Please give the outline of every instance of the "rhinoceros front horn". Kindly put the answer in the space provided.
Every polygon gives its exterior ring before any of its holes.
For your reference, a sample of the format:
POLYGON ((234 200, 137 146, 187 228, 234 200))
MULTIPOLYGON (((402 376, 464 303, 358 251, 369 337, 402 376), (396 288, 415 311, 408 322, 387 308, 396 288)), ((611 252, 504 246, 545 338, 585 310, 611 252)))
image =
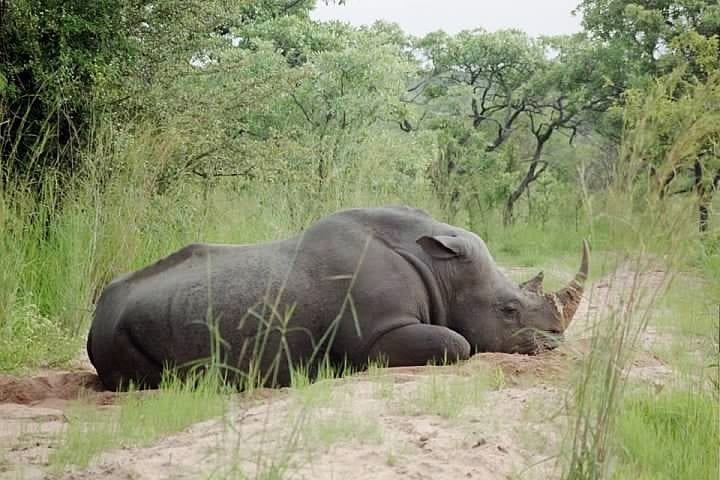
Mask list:
POLYGON ((584 284, 587 278, 589 269, 589 249, 587 241, 583 241, 583 250, 581 264, 580 268, 575 277, 566 287, 547 296, 557 310, 563 322, 564 329, 567 329, 572 320, 581 300, 584 288, 584 284))

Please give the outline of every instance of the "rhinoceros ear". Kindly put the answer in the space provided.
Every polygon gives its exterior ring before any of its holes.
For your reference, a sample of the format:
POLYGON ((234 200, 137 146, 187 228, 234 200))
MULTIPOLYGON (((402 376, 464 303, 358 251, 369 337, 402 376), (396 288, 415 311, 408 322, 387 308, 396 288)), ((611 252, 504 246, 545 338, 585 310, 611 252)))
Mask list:
POLYGON ((467 253, 467 241, 463 239, 453 236, 439 235, 441 236, 422 236, 416 241, 423 249, 427 253, 433 258, 442 259, 450 259, 465 256, 467 253))

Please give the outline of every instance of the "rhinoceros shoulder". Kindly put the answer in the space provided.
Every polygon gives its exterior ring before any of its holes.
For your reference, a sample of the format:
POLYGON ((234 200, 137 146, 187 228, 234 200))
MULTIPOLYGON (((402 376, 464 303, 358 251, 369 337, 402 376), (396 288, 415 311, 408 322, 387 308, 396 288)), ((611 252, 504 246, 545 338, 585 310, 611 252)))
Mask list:
POLYGON ((416 229, 430 226, 439 223, 427 211, 407 206, 389 206, 385 207, 365 208, 355 208, 342 210, 320 220, 315 226, 321 225, 332 228, 354 225, 372 229, 376 227, 389 227, 398 230, 416 229))
POLYGON ((406 205, 390 205, 386 207, 386 209, 415 216, 418 216, 430 219, 433 217, 427 210, 406 205))
POLYGON ((388 205, 388 206, 368 208, 352 208, 339 211, 329 217, 337 216, 348 217, 360 216, 358 217, 377 216, 390 216, 399 215, 407 217, 422 217, 426 219, 432 219, 431 214, 426 210, 405 205, 388 205))

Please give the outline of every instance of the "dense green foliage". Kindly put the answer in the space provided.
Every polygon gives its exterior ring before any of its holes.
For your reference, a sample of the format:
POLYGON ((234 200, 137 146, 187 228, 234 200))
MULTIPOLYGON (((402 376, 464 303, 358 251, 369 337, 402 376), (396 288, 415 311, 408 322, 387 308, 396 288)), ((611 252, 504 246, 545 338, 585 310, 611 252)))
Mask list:
POLYGON ((105 1, 52 2, 29 0, 18 2, 3 2, 0 6, 0 113, 1 152, 5 161, 0 163, 0 171, 6 175, 34 172, 34 176, 42 175, 38 170, 53 166, 71 172, 76 169, 77 159, 73 149, 79 146, 93 112, 92 92, 104 90, 119 74, 115 65, 118 53, 126 49, 121 10, 115 8, 117 2, 105 1), (40 156, 34 152, 38 147, 44 150, 40 156))
POLYGON ((690 63, 692 72, 705 75, 718 67, 718 36, 720 32, 720 5, 712 0, 582 0, 578 8, 583 15, 583 24, 588 32, 616 49, 624 51, 633 61, 636 72, 652 75, 667 73, 679 64, 690 63))
MULTIPOLYGON (((609 261, 639 252, 655 256, 705 279, 702 290, 707 296, 720 295, 720 219, 717 214, 720 183, 720 8, 714 0, 582 0, 585 32, 570 36, 533 38, 517 30, 437 32, 413 39, 392 23, 355 27, 339 22, 319 23, 309 17, 315 0, 191 1, 187 2, 0 0, 0 371, 14 371, 64 363, 73 358, 84 339, 98 293, 115 276, 157 259, 192 241, 246 243, 280 238, 297 232, 322 215, 344 207, 404 203, 426 208, 441 218, 478 232, 500 260, 525 265, 554 265, 548 284, 558 285, 574 267, 581 239, 590 238, 594 252, 594 276, 617 267, 609 261)), ((627 353, 610 341, 591 359, 581 418, 569 478, 596 478, 608 470, 609 436, 620 408, 632 414, 617 426, 622 435, 621 473, 662 476, 660 456, 633 461, 649 437, 672 438, 657 446, 703 443, 715 430, 677 431, 663 415, 691 423, 718 415, 706 402, 707 392, 663 396, 656 406, 645 395, 620 403, 617 378, 591 378, 593 374, 618 370, 627 353)), ((661 322, 683 334, 706 335, 711 322, 672 319, 678 309, 661 322)), ((57 462, 85 462, 71 457, 72 444, 89 433, 82 418, 67 434, 68 449, 58 453, 57 462)), ((182 424, 159 425, 152 435, 181 428, 182 424)), ((692 302, 693 312, 708 302, 692 302)))
MULTIPOLYGON (((682 70, 685 83, 710 82, 718 65, 718 7, 712 1, 672 2, 584 1, 579 5, 587 32, 565 37, 531 38, 519 31, 464 31, 452 36, 438 31, 421 38, 409 38, 396 25, 381 23, 360 29, 339 23, 317 23, 308 16, 315 1, 163 2, 159 4, 121 0, 91 3, 26 0, 2 6, 0 95, 3 160, 0 166, 6 182, 29 177, 40 191, 46 172, 57 171, 65 182, 82 174, 95 130, 110 121, 127 125, 122 134, 135 135, 133 125, 150 123, 159 131, 174 131, 181 144, 156 180, 159 193, 190 175, 211 183, 228 176, 247 183, 288 183, 317 195, 329 180, 351 176, 359 163, 373 161, 365 155, 375 135, 405 132, 415 158, 387 159, 382 177, 393 183, 421 173, 431 183, 443 204, 452 212, 468 209, 488 211, 502 204, 506 225, 516 219, 522 197, 527 196, 527 215, 546 220, 549 197, 605 188, 610 180, 623 121, 618 109, 630 88, 644 89, 654 77, 682 70), (585 172, 578 184, 578 169, 585 172)), ((720 180, 720 171, 714 166, 716 135, 710 132, 703 140, 708 147, 697 157, 659 178, 670 186, 673 181, 699 198, 701 229, 708 228, 712 198, 720 180)))
POLYGON ((4 178, 25 177, 40 183, 46 170, 56 170, 65 175, 74 175, 80 170, 81 154, 98 122, 121 121, 138 116, 153 118, 163 114, 165 104, 156 96, 178 77, 189 73, 188 60, 218 45, 222 36, 236 26, 292 15, 307 19, 307 12, 314 4, 313 0, 280 2, 270 1, 207 2, 198 0, 153 2, 122 0, 56 2, 50 0, 22 0, 0 3, 0 134, 3 159, 0 170, 4 178))
MULTIPOLYGON (((720 65, 720 5, 715 0, 664 0, 660 1, 634 0, 583 0, 578 7, 583 16, 583 23, 589 35, 624 56, 629 81, 639 87, 645 87, 656 77, 681 72, 685 81, 692 84, 712 83, 720 65)), ((717 132, 712 132, 697 140, 703 144, 703 149, 695 158, 681 165, 674 165, 672 170, 658 177, 668 188, 674 183, 690 183, 690 187, 681 191, 692 192, 698 197, 698 225, 703 232, 708 229, 712 197, 720 185, 720 168, 717 164, 717 132)))

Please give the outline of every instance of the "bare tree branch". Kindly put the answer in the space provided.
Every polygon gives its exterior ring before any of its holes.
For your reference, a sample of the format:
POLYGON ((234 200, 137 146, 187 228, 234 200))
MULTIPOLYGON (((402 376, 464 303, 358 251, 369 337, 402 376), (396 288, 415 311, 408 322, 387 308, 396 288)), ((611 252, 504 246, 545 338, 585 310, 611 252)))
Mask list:
POLYGON ((312 125, 316 127, 319 126, 317 122, 314 121, 308 112, 293 92, 289 92, 290 95, 294 102, 299 108, 308 122, 312 125))
POLYGON ((202 171, 196 168, 191 170, 192 173, 205 179, 212 177, 244 177, 250 179, 256 178, 253 173, 254 167, 251 166, 243 171, 237 172, 210 172, 202 171))

